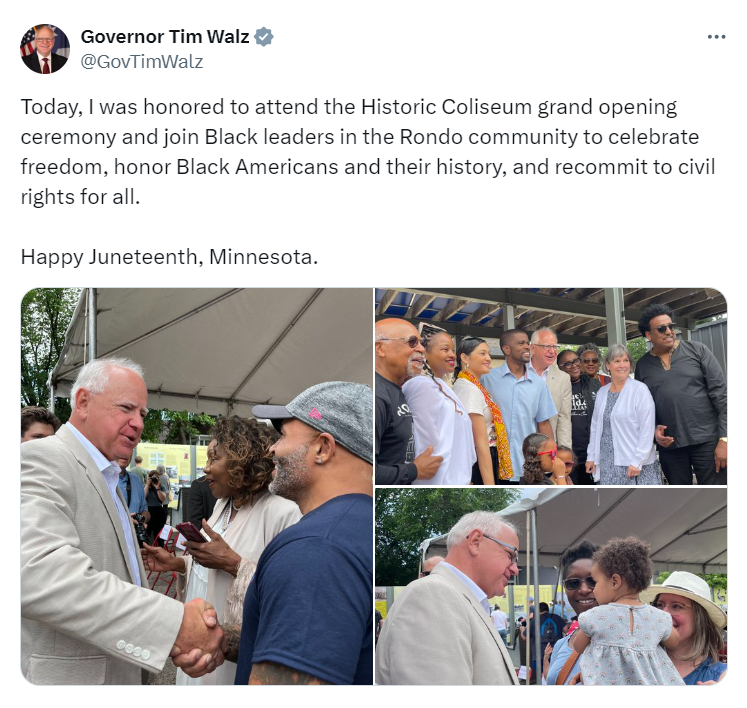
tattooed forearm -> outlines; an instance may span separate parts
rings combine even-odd
[[[329,685],[328,682],[322,680],[308,674],[274,662],[260,662],[252,665],[252,669],[249,681],[249,685]]]
[[[228,649],[224,655],[227,661],[237,662],[239,649],[242,625],[238,624],[232,625],[221,625],[226,640],[228,644]]]

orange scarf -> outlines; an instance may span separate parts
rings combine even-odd
[[[499,479],[504,481],[513,479],[513,472],[510,453],[510,447],[506,427],[503,421],[501,411],[489,392],[474,375],[467,371],[462,370],[458,375],[458,378],[464,378],[473,384],[480,390],[484,397],[485,401],[491,412],[496,434],[496,447],[498,455]]]

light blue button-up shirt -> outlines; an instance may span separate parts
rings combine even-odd
[[[116,493],[120,470],[118,464],[114,461],[107,461],[100,451],[69,422],[65,423],[91,457],[104,478],[107,487],[110,493],[119,517],[127,544],[129,558],[134,575],[136,586],[141,584],[139,572],[137,553],[131,528],[130,515]]]
[[[518,482],[523,472],[524,457],[522,450],[523,441],[530,434],[536,432],[538,423],[548,420],[557,413],[548,388],[544,381],[535,373],[527,369],[524,376],[518,379],[510,370],[506,363],[481,377],[481,383],[490,393],[500,409],[509,439],[513,476],[511,481]]]
[[[457,576],[470,590],[489,616],[490,616],[490,607],[486,593],[468,576],[452,565],[442,560],[441,565],[447,568]]]

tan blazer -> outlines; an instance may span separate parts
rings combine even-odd
[[[572,388],[570,376],[558,368],[557,364],[552,364],[548,370],[546,382],[558,414],[550,418],[550,422],[556,443],[571,448],[572,442],[571,410],[572,394]]]
[[[183,619],[183,604],[146,588],[135,586],[121,522],[102,474],[71,431],[63,425],[55,436],[22,444],[21,513],[22,672],[32,684],[141,684],[143,669],[160,672],[169,654]],[[141,581],[147,582],[142,562],[138,556]]]
[[[507,650],[490,617],[469,588],[449,569],[439,563],[429,576],[412,582],[398,596],[387,616],[376,649],[376,683],[384,685],[518,685],[515,671]]]

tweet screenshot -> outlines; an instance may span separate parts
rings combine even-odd
[[[355,695],[326,692],[315,704],[412,698],[445,705],[469,684],[480,698],[502,699],[488,686],[604,685],[603,699],[631,702],[629,685],[711,685],[677,693],[686,706],[733,698],[744,647],[727,641],[730,589],[738,638],[745,628],[738,595],[745,571],[727,574],[727,537],[737,543],[745,521],[727,518],[727,499],[741,495],[739,437],[733,440],[731,494],[727,482],[727,357],[746,342],[734,326],[744,307],[746,10],[736,1],[522,2],[323,1],[105,4],[42,2],[3,9],[4,81],[1,155],[4,285],[10,313],[4,369],[20,372],[21,446],[13,447],[12,551],[13,632],[6,652],[12,687],[31,694],[46,685],[75,686],[59,696],[73,705],[88,685],[136,686],[105,697],[122,706],[156,685],[354,684]],[[8,430],[17,426],[16,407],[2,412]],[[744,422],[740,406],[732,406],[731,428]],[[527,689],[531,706],[550,695]]]

